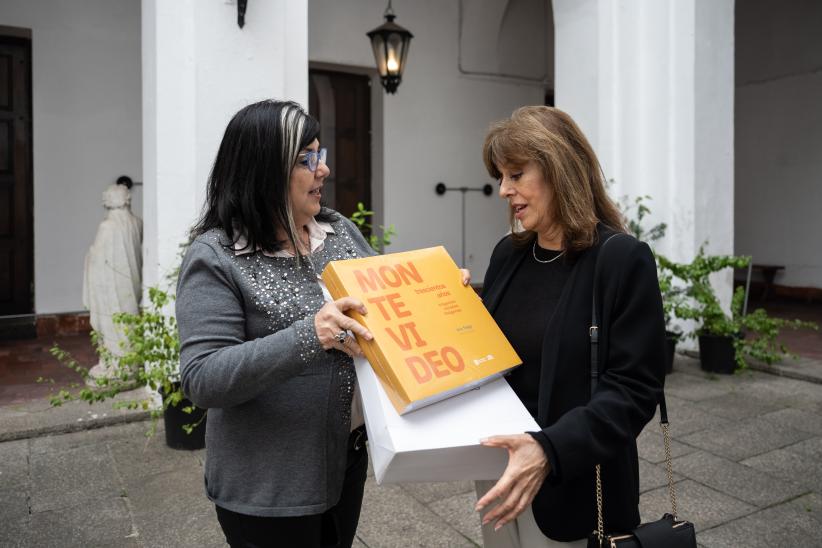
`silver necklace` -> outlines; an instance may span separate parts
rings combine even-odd
[[[534,259],[539,263],[543,264],[547,264],[555,261],[564,255],[565,251],[564,250],[554,257],[548,260],[542,260],[538,258],[536,252],[536,247],[537,243],[535,239],[532,247],[532,251]]]

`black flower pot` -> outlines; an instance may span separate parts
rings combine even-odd
[[[700,354],[700,361],[702,370],[709,372],[721,374],[733,374],[736,368],[734,344],[734,338],[731,336],[727,336],[707,334],[699,334],[698,339]]]
[[[170,405],[165,410],[163,415],[166,443],[171,448],[185,450],[197,450],[205,447],[206,409],[195,408],[192,413],[185,413],[183,409],[194,404],[184,397],[176,406]],[[183,428],[183,425],[198,423],[202,419],[189,435]]]
[[[666,331],[665,363],[666,367],[666,374],[669,374],[673,372],[673,367],[676,345],[679,339],[679,334],[670,331]]]

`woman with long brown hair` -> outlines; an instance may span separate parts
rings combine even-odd
[[[499,482],[478,482],[478,510],[483,512],[483,535],[486,546],[585,546],[585,538],[597,526],[595,465],[601,464],[605,530],[632,530],[639,522],[639,485],[636,437],[653,415],[663,382],[664,324],[654,258],[648,246],[625,234],[622,216],[605,191],[603,174],[592,147],[572,119],[558,108],[536,106],[517,109],[511,117],[490,127],[482,152],[488,173],[499,181],[499,196],[508,203],[512,231],[495,246],[484,281],[483,301],[524,362],[507,379],[542,430],[513,436],[496,436],[483,441],[485,445],[508,449],[509,463]],[[592,300],[596,292],[598,321],[599,377],[595,392],[591,390],[591,340]]]

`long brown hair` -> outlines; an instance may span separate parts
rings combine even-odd
[[[596,227],[599,222],[616,231],[625,232],[623,216],[606,192],[601,166],[589,142],[569,115],[556,108],[544,106],[526,106],[515,110],[510,118],[493,124],[486,135],[483,147],[483,157],[488,173],[498,181],[502,176],[497,166],[521,166],[532,160],[539,166],[546,184],[551,185],[554,196],[549,214],[562,232],[564,248],[572,252],[589,248],[596,243]],[[533,231],[519,230],[512,211],[508,211],[514,243],[529,243],[537,236]]]

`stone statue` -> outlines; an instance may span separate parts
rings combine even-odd
[[[113,315],[119,312],[138,313],[142,290],[141,280],[142,258],[142,220],[131,212],[131,200],[130,185],[124,184],[118,180],[118,184],[112,184],[103,193],[103,204],[106,210],[105,217],[98,228],[95,239],[85,258],[83,293],[83,304],[90,312],[90,326],[99,334],[105,347],[114,355],[122,355],[121,342],[125,340],[124,333],[113,324]],[[90,370],[89,384],[93,384],[95,379],[102,376],[111,378],[115,374],[101,361]]]

